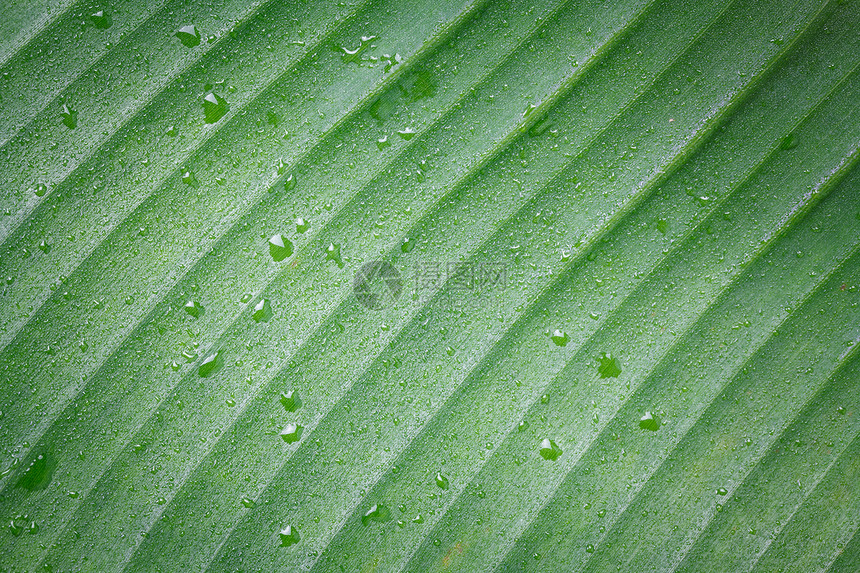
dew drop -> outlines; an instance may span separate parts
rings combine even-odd
[[[595,548],[593,544],[587,544],[585,550],[588,553],[594,553],[595,549]]]
[[[604,353],[599,360],[599,364],[598,371],[601,378],[617,378],[622,372],[619,362],[615,357],[608,353]]]
[[[294,189],[297,185],[297,181],[294,175],[290,174],[285,178],[284,183],[284,187],[285,191],[290,191]]]
[[[275,262],[280,262],[292,255],[293,251],[293,243],[280,234],[274,234],[269,240],[269,251],[271,256]]]
[[[374,504],[366,511],[361,520],[363,525],[366,526],[373,522],[381,523],[390,520],[390,510],[385,505],[379,504]]]
[[[241,499],[241,504],[245,507],[249,509],[255,508],[256,504],[254,500],[253,500],[249,497],[246,496]]]
[[[379,150],[383,150],[391,145],[391,142],[390,142],[387,134],[382,137],[378,139],[377,138],[376,144]]]
[[[273,314],[269,300],[264,298],[259,301],[255,306],[252,316],[253,320],[258,323],[263,322],[267,322],[272,318]]]
[[[225,99],[214,92],[211,92],[204,97],[203,101],[204,119],[207,124],[213,124],[220,120],[229,110],[229,105]]]
[[[62,122],[67,128],[71,129],[75,129],[77,125],[78,119],[78,112],[70,108],[68,105],[64,104],[61,112]]]
[[[343,268],[344,264],[341,255],[341,249],[340,244],[331,243],[326,249],[326,260],[330,260],[335,262],[339,268]]]
[[[46,184],[42,183],[38,183],[35,187],[34,192],[37,197],[42,197],[46,195],[48,190],[48,188]]]
[[[440,473],[436,473],[435,482],[438,487],[444,490],[449,489],[449,482],[448,478],[444,476]]]
[[[298,530],[289,525],[279,531],[280,545],[282,547],[288,547],[293,545],[299,542],[300,538]]]
[[[557,460],[562,455],[562,451],[555,442],[548,438],[545,438],[541,441],[539,453],[545,460]]]
[[[660,428],[661,422],[660,418],[656,414],[652,414],[650,411],[646,411],[644,415],[640,418],[639,423],[639,427],[646,430],[652,431],[656,431]]]
[[[188,314],[195,318],[199,318],[204,310],[200,303],[194,300],[189,300],[183,307]]]
[[[205,358],[197,370],[200,377],[208,377],[219,371],[223,364],[223,360],[220,351],[216,351]]]
[[[195,25],[187,25],[180,28],[175,34],[175,35],[184,46],[191,48],[195,47],[201,43],[201,36]]]
[[[724,496],[728,495],[728,491],[725,487],[721,487],[717,489],[716,493],[720,496]]]
[[[396,132],[403,139],[407,141],[411,139],[415,136],[417,132],[412,128],[405,128]]]
[[[301,407],[302,403],[300,398],[297,392],[293,390],[281,393],[279,399],[286,411],[290,412],[294,412]]]
[[[296,228],[298,233],[304,233],[309,230],[309,223],[299,216],[296,221]]]
[[[402,253],[408,253],[412,251],[415,245],[415,241],[413,239],[406,237],[403,241],[401,245],[401,249]]]
[[[107,29],[111,27],[112,23],[112,18],[109,12],[104,10],[100,10],[95,12],[90,15],[90,18],[94,25],[99,29]]]
[[[289,423],[280,433],[280,435],[285,442],[289,443],[293,443],[300,440],[303,430],[303,426],[293,423]]]
[[[569,341],[569,337],[567,333],[561,330],[557,329],[552,333],[551,339],[557,346],[562,347],[566,345]]]

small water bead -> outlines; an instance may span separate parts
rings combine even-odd
[[[388,135],[384,135],[384,136],[378,139],[377,138],[376,144],[379,150],[383,150],[388,147],[391,146],[391,142],[389,140]]]
[[[241,499],[241,504],[246,508],[251,509],[255,507],[256,506],[256,502],[250,498],[246,496]]]
[[[588,553],[594,553],[595,549],[594,545],[592,544],[587,544],[585,550]]]
[[[175,34],[175,35],[184,46],[191,48],[195,47],[201,43],[201,35],[195,25],[187,25],[180,28]]]
[[[252,318],[256,323],[267,322],[272,318],[273,314],[269,300],[264,298],[259,301],[255,306]]]
[[[298,530],[290,525],[289,525],[279,531],[280,547],[288,547],[294,545],[300,541],[300,536]]]
[[[401,245],[401,253],[408,253],[412,251],[415,245],[415,240],[408,238],[404,238],[404,239]]]
[[[230,109],[227,101],[222,97],[214,92],[211,92],[203,98],[204,121],[208,124],[213,124],[220,120]]]
[[[181,181],[185,184],[191,187],[195,188],[199,186],[199,183],[194,174],[190,170],[185,170],[181,177]]]
[[[235,400],[231,398],[230,398],[226,400],[226,404],[230,407],[234,407],[236,404]]]
[[[75,129],[77,125],[78,121],[78,112],[70,108],[68,105],[64,104],[61,111],[62,122],[67,128],[71,129]]]
[[[303,426],[293,423],[289,423],[280,433],[280,435],[284,441],[291,444],[300,440],[303,429]]]
[[[836,410],[838,414],[843,415],[847,412],[843,406],[839,406]]]
[[[440,473],[436,473],[435,482],[438,487],[444,490],[449,489],[449,480],[444,476]]]
[[[39,250],[46,254],[50,252],[51,248],[50,244],[49,244],[44,240],[42,240],[38,245]]]
[[[303,218],[300,217],[296,219],[296,228],[298,233],[304,233],[308,231],[310,227],[309,223]]]
[[[281,262],[293,254],[293,243],[280,234],[275,234],[269,240],[269,252],[275,262]]]
[[[33,191],[37,197],[42,197],[46,195],[48,191],[48,188],[46,184],[42,183],[37,183]]]
[[[729,492],[728,491],[725,487],[721,487],[717,489],[716,492],[719,496],[724,496],[728,495]]]

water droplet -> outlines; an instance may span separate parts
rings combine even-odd
[[[799,142],[797,138],[794,134],[789,134],[782,139],[779,146],[781,150],[790,150],[795,148],[798,146]]]
[[[203,102],[204,118],[206,123],[211,124],[215,123],[221,119],[229,110],[229,105],[225,99],[214,92],[211,92],[204,97]]]
[[[195,47],[200,44],[201,36],[195,25],[187,25],[180,28],[175,34],[175,35],[184,46],[191,48]]]
[[[51,246],[44,240],[42,240],[38,245],[39,250],[46,254],[51,250]]]
[[[716,493],[721,496],[725,496],[728,495],[729,492],[728,491],[725,487],[721,487],[717,489]]]
[[[255,501],[250,498],[246,496],[241,499],[241,504],[245,507],[249,509],[253,509],[256,505]]]
[[[529,425],[527,421],[523,420],[518,425],[518,431],[524,431],[528,429]]]
[[[600,378],[617,378],[622,372],[620,365],[617,359],[608,353],[604,353],[599,360],[600,363],[598,369]]]
[[[236,405],[236,401],[232,398],[228,398],[225,402],[229,407],[233,407]]]
[[[112,19],[110,13],[104,10],[100,10],[95,12],[90,15],[90,18],[94,25],[99,29],[107,29],[111,27],[112,23]]]
[[[548,404],[550,400],[550,396],[547,394],[543,394],[542,396],[541,394],[540,400],[541,404]]]
[[[594,545],[592,544],[587,544],[585,551],[588,553],[594,553],[595,549]]]
[[[354,63],[359,63],[362,61],[361,54],[367,49],[373,46],[372,41],[376,39],[376,36],[362,36],[358,47],[354,50],[350,50],[344,47],[341,48],[343,61],[347,63],[353,62]]]
[[[606,509],[602,509],[597,512],[597,516],[600,518],[604,517],[606,514]]]
[[[280,234],[275,234],[269,240],[269,252],[275,262],[280,262],[292,255],[293,251],[293,243]]]
[[[290,412],[294,412],[301,407],[302,403],[300,398],[297,392],[292,390],[280,394],[280,401],[286,411]]]
[[[398,131],[397,130],[397,134],[403,139],[407,141],[411,139],[415,136],[417,132],[412,128],[406,128]]]
[[[162,497],[158,497],[160,498],[157,498],[156,503],[159,505],[165,505],[167,502],[166,498]]]
[[[401,245],[401,251],[404,253],[408,253],[412,251],[415,245],[415,241],[410,238],[404,238],[404,239]]]
[[[343,268],[344,264],[341,255],[341,248],[339,244],[330,243],[326,250],[326,260],[330,260],[335,262],[339,268]]]
[[[193,317],[198,318],[200,317],[204,310],[200,303],[194,300],[189,300],[183,307],[187,313]]]
[[[385,505],[379,504],[373,504],[363,516],[361,520],[363,525],[366,526],[370,524],[370,522],[376,522],[381,523],[390,520],[390,510]]]
[[[379,150],[383,150],[391,145],[391,142],[390,142],[387,134],[382,137],[378,139],[377,140],[376,144]]]
[[[649,411],[646,411],[644,415],[640,418],[639,423],[639,427],[643,429],[652,431],[656,431],[660,428],[661,424],[661,420],[657,415],[653,414]]]
[[[288,547],[293,545],[299,542],[300,538],[298,530],[289,525],[279,532],[280,544],[281,547]]]
[[[37,197],[42,197],[47,194],[48,188],[46,184],[42,183],[38,183],[35,187],[34,192]]]
[[[289,423],[280,433],[280,435],[285,442],[289,443],[293,443],[300,440],[303,430],[303,426],[293,423]]]
[[[449,480],[444,476],[440,473],[436,473],[435,482],[438,487],[444,490],[449,489]]]
[[[557,329],[552,333],[551,339],[557,346],[562,347],[566,345],[569,341],[569,337],[566,332]]]
[[[75,129],[77,125],[78,117],[78,112],[70,108],[68,105],[64,104],[61,112],[62,122],[67,128],[71,129]]]
[[[69,497],[73,499],[77,499],[80,495],[80,493],[76,491],[68,491],[67,493]]]
[[[419,514],[417,514],[412,520],[413,523],[420,524],[424,522],[424,521],[423,517]]]
[[[182,182],[187,185],[195,188],[199,186],[199,183],[194,174],[189,170],[185,170],[180,178]]]
[[[41,490],[45,489],[51,482],[56,463],[53,457],[50,454],[44,453],[38,455],[34,458],[18,480],[16,486],[30,491]]]
[[[296,187],[297,181],[292,173],[285,178],[284,183],[284,187],[285,191],[290,191]]]
[[[205,358],[197,370],[200,377],[208,377],[219,371],[223,364],[223,360],[220,351],[216,351]]]
[[[557,460],[562,455],[562,451],[555,442],[548,438],[541,440],[539,454],[546,460]]]
[[[269,300],[264,298],[259,301],[255,306],[252,316],[253,320],[258,323],[263,322],[267,322],[272,318],[273,314]]]
[[[300,216],[296,221],[296,228],[298,233],[304,233],[309,230],[309,223],[302,218]]]
[[[836,410],[838,414],[843,415],[847,412],[843,406],[839,406]]]

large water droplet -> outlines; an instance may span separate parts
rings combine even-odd
[[[557,460],[562,455],[562,451],[555,442],[548,438],[545,438],[541,441],[539,453],[545,460]]]
[[[294,423],[289,423],[280,433],[280,435],[285,442],[289,443],[293,443],[300,440],[303,429],[303,427],[299,425]]]
[[[339,268],[343,268],[344,264],[341,255],[341,248],[339,244],[330,243],[326,250],[326,260],[330,260],[335,262]]]
[[[194,300],[189,300],[183,307],[188,314],[196,318],[200,317],[204,310],[204,309],[200,303]]]
[[[566,345],[569,341],[569,337],[567,333],[561,330],[556,329],[552,334],[551,339],[557,346],[562,347]]]
[[[78,117],[78,112],[72,109],[66,104],[64,104],[61,111],[62,122],[67,128],[71,129],[75,129],[77,125]]]
[[[219,371],[223,364],[223,360],[220,351],[216,351],[205,358],[197,370],[200,377],[208,377]]]
[[[647,410],[644,415],[640,419],[639,424],[640,428],[647,430],[653,431],[657,431],[661,426],[661,422],[660,417]]]
[[[255,322],[268,322],[273,315],[269,300],[264,298],[255,305],[252,317]]]
[[[56,464],[54,457],[45,452],[36,456],[17,481],[16,486],[31,491],[45,489],[51,482]]]
[[[190,48],[195,47],[200,44],[201,36],[195,25],[186,25],[179,29],[175,34],[175,35],[183,45]]]
[[[269,240],[269,252],[275,262],[281,262],[293,254],[293,243],[280,234],[274,234]]]
[[[390,510],[385,505],[379,504],[373,504],[363,516],[361,520],[363,525],[366,526],[373,522],[381,523],[390,520]]]
[[[100,10],[95,12],[90,15],[90,18],[94,25],[99,29],[106,29],[112,26],[112,18],[109,12],[104,10]]]
[[[205,122],[209,124],[215,123],[221,119],[229,110],[229,105],[225,99],[212,91],[203,98],[203,105]]]
[[[619,362],[615,357],[608,353],[604,353],[599,360],[599,364],[598,371],[601,378],[617,378],[622,372]]]
[[[289,412],[294,412],[301,407],[302,402],[297,392],[293,391],[289,391],[280,394],[280,401],[284,408]]]
[[[300,541],[300,537],[297,529],[293,527],[289,525],[281,530],[279,534],[280,542],[280,547],[288,547],[294,545]]]

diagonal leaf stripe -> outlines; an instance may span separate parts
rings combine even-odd
[[[545,0],[147,1],[8,0],[0,27],[0,523],[0,571],[662,571],[854,571],[860,562],[858,376],[860,353],[860,4],[852,0]]]

